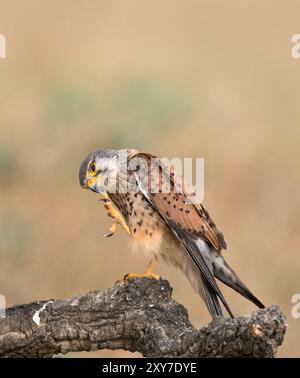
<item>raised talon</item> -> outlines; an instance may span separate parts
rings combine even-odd
[[[117,224],[120,224],[129,235],[131,235],[130,229],[129,228],[122,215],[119,211],[115,209],[107,194],[106,193],[102,193],[103,197],[98,200],[104,202],[104,207],[107,211],[108,216],[109,216],[114,219],[114,222],[110,228],[110,233],[104,236],[109,237],[110,237],[115,233]]]
[[[113,223],[110,228],[109,230],[112,231],[108,234],[103,235],[106,237],[110,237],[113,236],[116,231],[117,227],[117,224],[115,223]]]
[[[122,220],[124,220],[121,217],[119,212],[115,209],[110,201],[106,201],[104,205],[105,209],[106,209],[109,216],[115,219],[117,219],[121,221]]]
[[[110,202],[110,200],[106,198],[101,198],[100,197],[99,202],[106,202],[104,203]]]

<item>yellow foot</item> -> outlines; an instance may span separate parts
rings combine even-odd
[[[147,267],[145,272],[141,274],[139,273],[130,273],[124,276],[123,281],[126,281],[127,279],[136,277],[141,278],[149,278],[159,280],[160,278],[161,277],[157,274],[153,273],[153,265],[156,258],[152,258],[149,263]]]
[[[110,228],[111,232],[104,236],[108,237],[112,236],[115,232],[117,223],[118,225],[119,223],[130,236],[131,234],[130,230],[121,213],[116,209],[114,207],[107,194],[103,192],[103,196],[104,197],[99,200],[104,202],[104,207],[107,211],[107,215],[115,220]]]
[[[149,278],[159,280],[160,278],[161,277],[157,274],[150,272],[146,272],[144,273],[129,273],[124,276],[123,281],[126,281],[127,279],[134,278]]]

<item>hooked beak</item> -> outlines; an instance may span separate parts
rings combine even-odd
[[[94,178],[90,179],[89,179],[85,181],[83,188],[92,190],[92,191],[97,193],[96,186],[95,187],[96,182],[96,179],[92,179]]]

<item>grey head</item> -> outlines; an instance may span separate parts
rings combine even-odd
[[[91,152],[83,161],[80,167],[79,174],[79,180],[80,184],[83,188],[90,189],[95,192],[100,193],[116,193],[118,181],[120,178],[120,167],[122,166],[122,162],[126,162],[126,167],[128,157],[132,154],[134,150],[126,150],[104,149],[98,149]]]

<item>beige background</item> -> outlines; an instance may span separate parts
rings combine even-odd
[[[94,194],[81,190],[78,183],[78,171],[81,161],[90,150],[96,147],[133,147],[162,156],[205,157],[205,204],[227,240],[230,249],[225,252],[228,261],[253,291],[267,305],[278,303],[288,316],[289,328],[279,356],[300,356],[300,320],[291,319],[291,296],[300,291],[299,272],[300,264],[299,245],[300,209],[299,130],[300,61],[291,58],[291,35],[300,32],[300,1],[212,1],[138,0],[82,1],[0,0],[0,33],[7,37],[7,59],[0,62],[0,292],[6,296],[8,305],[40,299],[60,298],[111,285],[126,273],[143,270],[147,261],[140,255],[132,256],[123,231],[108,240],[102,237],[110,224]],[[176,299],[187,307],[194,325],[200,327],[210,319],[206,309],[181,273],[171,268],[160,266],[158,272],[172,283]],[[225,287],[224,291],[236,315],[254,311],[253,305]],[[129,356],[131,353],[102,351],[92,356]]]

